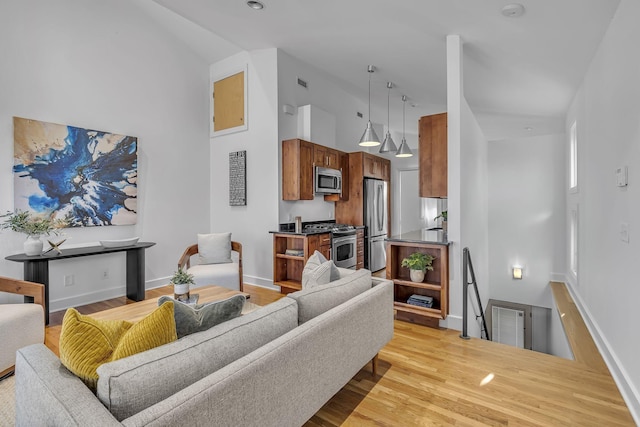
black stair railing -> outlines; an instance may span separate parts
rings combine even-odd
[[[480,315],[476,315],[476,321],[480,316],[482,320],[481,337],[487,340],[491,340],[488,330],[483,308],[478,289],[474,270],[470,255],[469,248],[465,247],[463,250],[463,329],[460,337],[464,339],[470,339],[467,333],[468,289],[468,285],[473,285],[475,292],[476,300],[480,311]],[[469,273],[471,276],[471,283],[468,279]]]

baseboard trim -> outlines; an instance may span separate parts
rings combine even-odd
[[[579,294],[575,291],[574,286],[570,281],[566,281],[567,287],[591,334],[603,358],[609,369],[611,374],[619,389],[624,400],[627,405],[636,424],[640,425],[640,394],[629,379],[629,376],[615,353],[602,333],[597,323],[593,318],[589,310]]]
[[[122,285],[93,292],[88,292],[78,295],[58,299],[50,301],[49,306],[50,312],[54,312],[64,310],[70,307],[76,307],[115,298],[121,297],[126,295],[126,286]],[[279,291],[279,287],[273,285],[271,280],[264,279],[252,276],[244,275],[244,282],[269,289]],[[168,285],[170,281],[170,276],[150,280],[145,282],[145,289],[147,290],[162,287]]]
[[[274,286],[272,280],[262,278],[254,276],[247,275],[245,274],[243,279],[244,283],[245,283],[273,290],[280,291],[280,286]]]
[[[49,311],[53,313],[59,311],[72,307],[76,307],[115,298],[120,297],[126,294],[126,286],[119,286],[113,288],[105,289],[94,292],[89,292],[82,294],[64,298],[60,298],[55,300],[51,300],[49,304]]]

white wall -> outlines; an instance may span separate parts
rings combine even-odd
[[[153,241],[158,244],[146,251],[146,287],[165,284],[165,278],[171,275],[184,248],[193,241],[196,233],[209,228],[208,137],[208,65],[129,1],[26,0],[0,3],[0,94],[0,211],[13,210],[13,136],[12,115],[118,133],[138,137],[138,223],[133,226],[98,227],[68,230],[69,244],[84,244],[100,240],[139,236],[144,241]],[[53,262],[50,269],[51,310],[99,300],[124,294],[124,254]],[[22,251],[24,236],[6,231],[0,237],[0,275],[22,278],[22,265],[4,260],[5,256]],[[62,287],[64,274],[74,274],[76,284],[72,287]],[[109,280],[102,279],[101,271],[109,269]]]
[[[565,264],[565,247],[564,243],[565,217],[565,135],[561,134],[490,142],[488,146],[489,272],[489,280],[491,288],[491,298],[495,299],[551,308],[553,304],[547,291],[551,273],[563,273]],[[512,265],[522,265],[524,269],[523,280],[513,280],[511,269]]]
[[[272,283],[273,271],[271,230],[277,230],[280,177],[277,167],[279,155],[278,118],[278,90],[277,49],[266,49],[248,52],[242,52],[212,65],[210,70],[212,78],[248,66],[248,130],[211,138],[210,159],[211,212],[210,227],[212,232],[232,231],[232,239],[243,244],[243,266],[245,282],[269,287]],[[247,178],[247,206],[229,206],[229,153],[243,150],[247,152],[246,168]]]
[[[640,365],[638,361],[640,342],[634,333],[637,322],[635,317],[640,296],[637,273],[634,267],[640,258],[640,188],[637,183],[640,172],[640,79],[640,57],[636,54],[640,31],[637,20],[640,15],[640,3],[633,0],[623,0],[585,76],[581,87],[567,115],[567,134],[572,119],[577,118],[579,165],[578,194],[567,194],[567,221],[572,206],[579,205],[579,236],[578,281],[571,279],[572,288],[610,368],[635,416],[636,422],[640,422]],[[615,187],[615,169],[626,165],[629,169],[629,186],[622,188]],[[628,243],[620,241],[620,223],[628,223],[630,236]]]
[[[488,254],[487,161],[487,142],[475,118],[464,97],[463,84],[462,40],[456,35],[449,35],[447,39],[447,69],[448,153],[448,239],[452,242],[449,248],[450,268],[450,316],[441,324],[446,327],[460,330],[462,326],[463,283],[462,278],[462,252],[464,247],[469,247],[482,303],[485,309],[489,298],[488,267]],[[469,306],[468,335],[480,337],[479,323],[475,322],[473,298],[469,297]],[[473,291],[469,288],[469,294],[474,295]]]

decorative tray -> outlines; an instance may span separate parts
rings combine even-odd
[[[100,243],[103,247],[108,248],[114,248],[130,246],[134,245],[138,242],[139,238],[140,237],[134,237],[132,238],[123,239],[115,240],[100,240]]]

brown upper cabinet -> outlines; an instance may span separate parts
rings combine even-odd
[[[387,181],[389,181],[390,177],[390,161],[386,159],[367,153],[363,153],[364,169],[364,177],[375,178]]]
[[[315,195],[314,184],[314,167],[317,166],[330,168],[338,170],[342,169],[343,181],[343,189],[342,196],[338,194],[323,196],[326,201],[348,200],[349,191],[347,187],[348,183],[348,154],[337,150],[300,139],[290,139],[282,142],[282,200],[313,200]]]
[[[447,112],[428,116],[424,116],[419,119],[419,173],[420,177],[419,186],[420,197],[443,198],[447,197],[448,162],[447,147]]]
[[[339,170],[341,168],[340,161],[340,152],[334,149],[320,145],[314,144],[314,160],[315,166],[330,168]]]
[[[314,144],[310,142],[299,139],[291,139],[282,142],[282,196],[283,200],[314,200],[313,178],[314,172],[313,166],[314,162]]]

